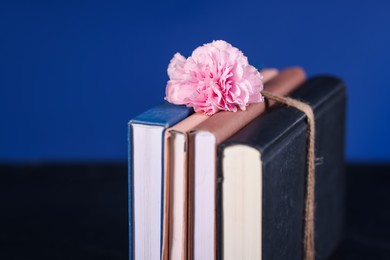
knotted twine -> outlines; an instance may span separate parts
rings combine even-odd
[[[307,165],[306,182],[305,214],[304,233],[304,260],[314,260],[315,254],[314,221],[315,181],[315,149],[314,145],[315,137],[315,127],[314,114],[312,108],[307,104],[298,100],[293,99],[288,97],[277,96],[267,91],[263,90],[262,95],[268,99],[281,103],[285,105],[293,107],[301,111],[306,114],[308,128],[307,147],[307,157],[306,161]]]

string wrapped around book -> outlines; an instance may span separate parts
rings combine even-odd
[[[263,77],[256,68],[250,65],[246,56],[238,49],[226,42],[219,40],[204,45],[195,49],[190,57],[186,58],[176,52],[168,67],[169,80],[166,89],[166,100],[171,103],[191,107],[197,112],[210,116],[220,111],[228,111],[235,112],[239,110],[247,110],[247,105],[264,102],[264,98],[293,107],[305,113],[308,122],[307,155],[306,162],[307,166],[306,181],[305,215],[303,248],[304,247],[304,260],[314,260],[315,256],[314,218],[315,160],[314,141],[315,137],[314,114],[312,108],[307,104],[297,100],[264,90],[263,89]]]
[[[301,111],[306,114],[307,120],[308,131],[307,144],[307,156],[306,161],[307,165],[306,186],[305,213],[304,240],[304,260],[314,260],[315,256],[314,219],[315,186],[315,125],[314,114],[312,108],[307,104],[298,100],[287,97],[279,96],[273,94],[267,91],[262,90],[262,95],[269,99],[285,105],[293,107]]]

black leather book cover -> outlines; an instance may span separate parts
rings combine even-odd
[[[218,259],[223,259],[222,251],[223,247],[222,240],[223,235],[222,224],[222,186],[223,178],[221,153],[225,147],[235,144],[245,144],[260,150],[261,156],[263,176],[262,215],[262,252],[262,259],[268,260],[273,259],[303,259],[303,241],[306,157],[307,124],[304,114],[294,108],[278,105],[271,108],[218,147],[218,178],[217,201],[217,238],[218,244],[217,255]],[[344,203],[344,141],[346,96],[344,83],[339,79],[328,76],[318,76],[308,80],[293,93],[291,97],[305,102],[311,105],[314,111],[316,128],[315,145],[316,159],[315,214],[315,227],[316,259],[327,259],[343,237]]]

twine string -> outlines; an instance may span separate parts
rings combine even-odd
[[[262,95],[268,99],[281,103],[285,105],[293,107],[305,113],[307,119],[308,127],[307,150],[307,157],[306,161],[307,165],[306,182],[305,214],[304,233],[304,260],[314,260],[315,256],[314,218],[315,184],[315,150],[314,146],[315,134],[315,127],[314,114],[312,108],[307,104],[298,100],[287,97],[278,96],[271,93],[263,90]]]

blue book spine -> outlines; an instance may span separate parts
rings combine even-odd
[[[161,126],[165,129],[177,123],[187,117],[193,113],[193,109],[185,106],[174,105],[167,102],[164,103],[148,110],[139,115],[130,121],[128,125],[128,198],[129,220],[129,259],[132,260],[134,259],[134,235],[133,231],[134,229],[133,206],[133,166],[132,162],[133,154],[133,145],[132,124],[139,124]],[[161,184],[161,196],[163,196],[163,181]],[[164,131],[162,137],[162,142],[164,142]],[[163,217],[163,211],[161,211],[161,220]],[[160,240],[162,244],[162,233]],[[163,151],[161,151],[162,157],[163,155]],[[164,180],[164,176],[162,176],[162,180]],[[163,164],[161,169],[164,169]],[[163,205],[161,207],[163,210]],[[163,175],[163,171],[161,174]]]

